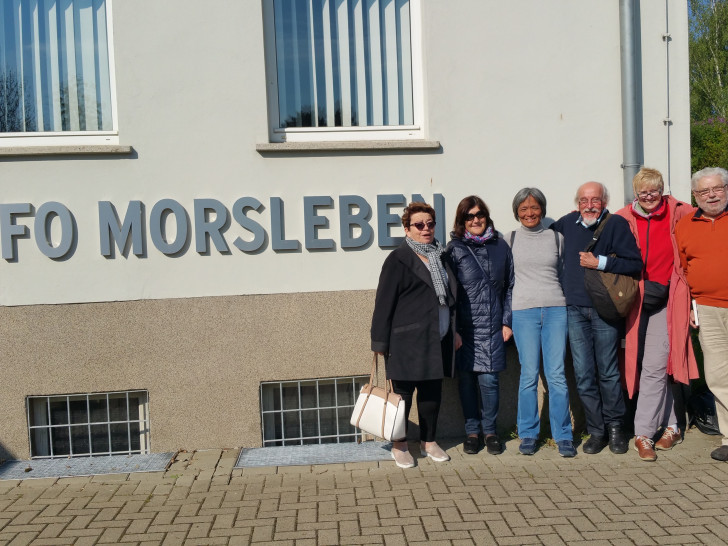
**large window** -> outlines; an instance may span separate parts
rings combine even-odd
[[[350,424],[351,415],[361,387],[367,382],[369,376],[355,376],[325,379],[276,382],[265,382],[261,384],[261,403],[263,438],[263,447],[274,446],[354,442],[361,433]]]
[[[23,145],[117,143],[114,117],[113,74],[110,50],[110,0],[0,0],[0,146]]]
[[[268,0],[264,2],[266,29],[266,48],[270,129],[271,141],[394,139],[424,138],[422,125],[421,64],[419,29],[419,0]]]
[[[31,453],[32,458],[48,458],[149,453],[149,419],[147,407],[148,391],[127,391],[123,392],[27,397],[27,406]]]

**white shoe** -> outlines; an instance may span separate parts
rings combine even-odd
[[[450,460],[450,457],[439,445],[435,444],[430,447],[428,452],[424,447],[421,446],[421,455],[431,458],[434,462],[445,462]]]
[[[391,456],[394,460],[396,464],[399,468],[411,468],[415,466],[415,463],[413,458],[409,451],[404,451],[393,448],[391,450]]]

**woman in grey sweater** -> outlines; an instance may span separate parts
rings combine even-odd
[[[568,389],[565,376],[564,361],[567,336],[567,315],[561,283],[563,235],[543,227],[542,220],[546,213],[546,198],[538,188],[523,188],[514,197],[512,205],[515,218],[521,222],[520,228],[506,235],[505,239],[511,247],[514,262],[515,278],[512,300],[512,327],[521,365],[519,388],[517,426],[521,442],[519,451],[526,456],[536,452],[540,426],[538,407],[538,386],[541,357],[543,352],[544,372],[548,385],[549,414],[552,434],[561,456],[572,457],[576,455],[571,424]]]

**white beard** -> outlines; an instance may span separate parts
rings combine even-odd
[[[596,223],[599,217],[587,219],[582,216],[582,223],[588,227],[590,227]]]

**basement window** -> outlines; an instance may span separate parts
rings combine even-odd
[[[126,454],[149,454],[149,431],[148,390],[64,395],[38,396],[26,397],[31,458],[87,457]]]
[[[349,423],[358,393],[368,380],[369,375],[309,380],[272,382],[263,382],[260,387],[263,447],[354,442],[361,437],[361,433]]]

